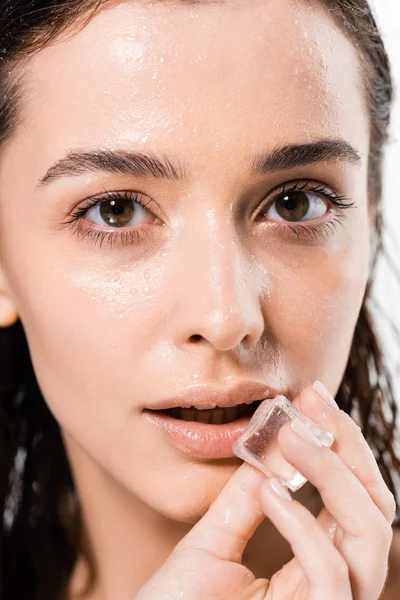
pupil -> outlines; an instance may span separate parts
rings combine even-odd
[[[286,220],[295,221],[302,219],[308,212],[310,204],[306,193],[299,191],[294,191],[286,194],[276,201],[276,209],[279,215]]]
[[[101,216],[108,225],[119,227],[126,225],[132,219],[133,209],[132,200],[122,198],[118,200],[109,200],[101,204],[100,211]]]

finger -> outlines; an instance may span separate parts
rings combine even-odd
[[[235,472],[202,518],[195,524],[187,535],[175,546],[175,551],[185,550],[191,547],[201,548],[222,559],[240,563],[244,549],[258,526],[265,517],[259,498],[259,490],[262,483],[265,479],[265,474],[247,463],[243,463]]]
[[[296,407],[318,425],[332,433],[335,439],[330,449],[336,453],[359,480],[368,492],[372,500],[382,513],[387,521],[392,525],[396,510],[396,503],[393,495],[388,488],[384,480],[372,451],[364,437],[359,427],[350,416],[343,411],[330,408],[323,400],[317,389],[322,394],[326,393],[333,399],[324,387],[318,382],[315,389],[311,386],[306,387],[293,402]]]
[[[389,525],[372,500],[366,489],[360,481],[344,463],[339,455],[324,446],[320,447],[312,445],[300,437],[298,433],[293,430],[289,422],[280,429],[278,436],[278,442],[283,457],[300,471],[318,490],[327,509],[335,518],[348,535],[358,539],[365,537],[366,523],[371,530],[387,529]]]
[[[294,499],[289,501],[276,495],[271,485],[271,481],[278,481],[274,478],[267,478],[260,488],[260,499],[264,512],[271,520],[283,537],[287,539],[291,546],[292,550],[302,569],[309,585],[307,600],[352,600],[352,595],[347,564],[326,535],[314,516],[300,503]]]
[[[387,572],[387,559],[390,547],[392,534],[391,526],[372,500],[366,488],[336,453],[325,447],[313,446],[297,435],[289,423],[283,426],[278,434],[278,443],[284,458],[296,468],[318,489],[325,506],[343,531],[342,539],[338,548],[350,570],[355,598],[377,598],[381,592]]]

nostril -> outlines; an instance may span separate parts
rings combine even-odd
[[[195,334],[191,336],[191,341],[196,342],[202,341],[200,340],[202,339],[201,335],[197,334]]]

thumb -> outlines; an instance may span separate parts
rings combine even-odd
[[[266,479],[265,474],[249,464],[244,462],[231,477],[203,517],[197,522],[186,536],[175,547],[174,552],[184,550],[193,547],[204,550],[221,559],[240,563],[244,549],[258,526],[266,516],[259,500],[261,483]]]

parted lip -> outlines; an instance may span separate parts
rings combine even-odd
[[[270,399],[282,393],[264,383],[248,381],[243,381],[228,390],[224,390],[204,385],[198,385],[189,388],[182,393],[175,396],[158,401],[155,405],[146,407],[148,410],[159,411],[177,407],[186,408],[193,407],[200,410],[205,410],[217,407],[230,407],[242,404],[249,404],[258,400]]]

